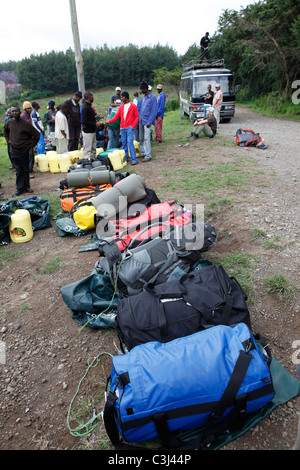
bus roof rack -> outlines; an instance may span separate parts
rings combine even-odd
[[[225,64],[224,59],[211,59],[204,63],[200,63],[194,60],[192,60],[185,64],[182,64],[183,70],[184,71],[199,69],[212,68],[224,68]]]

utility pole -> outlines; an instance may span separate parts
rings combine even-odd
[[[77,75],[78,84],[78,88],[83,94],[85,91],[84,68],[84,64],[82,56],[81,49],[79,34],[78,24],[77,17],[76,4],[75,0],[69,0],[70,7],[71,21],[72,30],[74,43],[75,52],[75,56]]]

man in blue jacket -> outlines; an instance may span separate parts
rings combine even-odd
[[[140,147],[141,155],[145,157],[141,162],[148,162],[152,159],[151,152],[151,125],[155,125],[156,110],[157,102],[156,98],[148,88],[148,84],[143,80],[140,84],[140,88],[143,94],[143,95],[139,117],[139,129]]]
[[[163,91],[163,86],[159,84],[157,87],[158,96],[157,101],[156,119],[155,122],[155,140],[160,143],[162,140],[162,129],[163,121],[165,106],[166,96],[164,92]]]

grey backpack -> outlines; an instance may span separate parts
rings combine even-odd
[[[105,255],[99,262],[101,268],[106,272],[110,274],[111,280],[121,294],[125,296],[134,295],[141,292],[145,286],[160,284],[166,282],[176,267],[180,268],[186,272],[188,272],[192,264],[199,260],[202,253],[212,248],[215,244],[217,240],[217,233],[213,226],[205,223],[199,223],[195,222],[184,226],[178,226],[167,232],[163,237],[159,236],[150,240],[145,240],[134,248],[127,247],[122,254],[115,241],[110,238],[103,239],[101,249]]]

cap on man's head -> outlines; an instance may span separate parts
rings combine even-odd
[[[82,98],[82,92],[81,91],[77,91],[75,94],[75,96],[80,97],[78,98]]]
[[[121,94],[121,96],[125,97],[129,99],[129,93],[127,91],[123,91]]]
[[[163,86],[160,84],[158,84],[157,87],[157,89],[163,89]]]
[[[207,110],[213,113],[214,113],[214,108],[211,106],[207,108]]]
[[[50,100],[48,103],[48,105],[52,106],[53,105],[54,107],[55,103],[53,100]]]
[[[148,89],[148,85],[147,82],[143,81],[140,83],[140,89]]]
[[[215,86],[216,88],[220,88],[220,84],[217,83]]]
[[[31,110],[32,106],[31,103],[29,101],[25,101],[23,104],[23,108],[24,110],[30,108]]]
[[[206,35],[209,35],[209,32],[206,32]]]
[[[121,87],[116,87],[115,91],[121,91]]]

